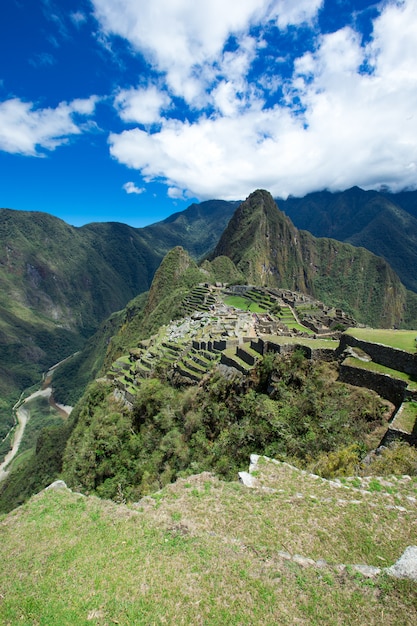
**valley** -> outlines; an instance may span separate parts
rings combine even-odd
[[[49,412],[54,412],[66,420],[69,416],[73,407],[57,404],[53,397],[52,380],[53,372],[60,364],[59,362],[47,373],[43,381],[40,389],[27,395],[23,392],[22,397],[13,408],[13,412],[16,422],[15,426],[7,437],[12,439],[11,448],[0,464],[0,482],[6,479],[9,473],[15,458],[19,453],[20,448],[27,424],[31,417],[35,420],[37,419],[31,415],[36,413],[36,407],[31,408],[37,398],[46,399],[46,404],[42,403],[43,407],[40,412],[46,415]],[[35,424],[34,429],[35,433],[40,434],[41,427]]]

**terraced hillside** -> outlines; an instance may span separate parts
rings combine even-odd
[[[107,376],[119,390],[127,402],[133,403],[136,389],[142,380],[162,372],[177,383],[197,383],[218,364],[247,374],[263,354],[268,350],[267,337],[273,351],[293,350],[298,345],[304,345],[310,350],[335,350],[338,344],[332,337],[331,329],[327,327],[328,341],[313,341],[313,330],[300,324],[295,307],[285,303],[283,299],[297,301],[297,294],[247,286],[225,287],[202,284],[193,288],[184,299],[180,307],[185,317],[172,322],[149,339],[139,341],[137,345],[131,348],[128,355],[121,356],[113,363]],[[313,310],[323,312],[324,306],[310,298],[308,302],[310,323],[313,318]],[[305,305],[306,297],[299,295],[300,301]],[[282,343],[279,338],[286,338]]]
[[[248,376],[263,355],[269,352],[286,352],[301,349],[307,357],[329,360],[341,359],[340,380],[358,386],[370,387],[393,404],[392,417],[382,443],[386,443],[398,438],[413,444],[417,438],[417,370],[409,371],[402,364],[402,352],[391,346],[381,359],[377,347],[373,358],[359,348],[352,348],[347,344],[357,341],[354,336],[362,337],[376,332],[378,337],[390,331],[372,331],[365,329],[350,329],[339,345],[340,329],[355,321],[339,309],[328,307],[310,297],[294,292],[241,285],[227,288],[205,284],[193,288],[185,298],[182,307],[189,315],[170,324],[148,340],[142,341],[114,363],[107,375],[117,389],[117,395],[133,407],[138,388],[143,379],[162,374],[176,384],[198,384],[215,368]],[[402,331],[396,335],[398,342],[405,334],[411,331]]]
[[[400,438],[412,444],[417,444],[417,355],[415,347],[415,333],[411,331],[401,331],[385,329],[351,329],[343,335],[341,342],[341,348],[344,358],[340,367],[340,380],[356,385],[367,386],[395,404],[396,410],[383,443],[387,443],[395,438]]]

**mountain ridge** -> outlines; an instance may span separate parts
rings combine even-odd
[[[365,191],[357,186],[341,192],[320,191],[308,194],[301,198],[289,197],[285,199],[277,199],[278,206],[287,214],[298,228],[308,231],[318,237],[329,237],[357,246],[362,246],[374,253],[385,258],[399,276],[407,288],[417,291],[417,281],[413,267],[417,267],[417,192],[405,192],[401,194],[392,194],[371,190]]]
[[[21,212],[10,209],[0,209],[0,437],[4,437],[12,424],[11,408],[22,390],[37,381],[43,371],[82,347],[86,341],[113,312],[122,310],[132,298],[147,291],[162,260],[172,247],[189,242],[189,251],[195,260],[206,257],[210,247],[220,235],[219,229],[229,222],[229,217],[240,204],[217,200],[190,206],[186,211],[174,214],[162,222],[140,229],[119,223],[95,223],[76,228],[55,217],[39,212]],[[218,276],[217,280],[241,280],[242,273],[247,275],[247,280],[276,282],[279,277],[283,285],[303,291],[314,287],[317,296],[326,301],[335,285],[327,280],[325,269],[319,262],[310,235],[297,231],[289,219],[278,212],[269,199],[269,226],[260,231],[247,214],[248,228],[253,230],[253,250],[246,259],[240,259],[241,267],[237,269],[231,259],[228,266],[223,255],[210,266],[200,268]],[[413,294],[406,292],[408,318],[404,318],[404,293],[386,268],[386,278],[393,286],[398,309],[379,322],[388,325],[394,320],[404,319],[409,324],[417,315],[417,304]],[[277,235],[291,243],[279,259],[263,247],[263,239]],[[385,308],[390,305],[388,296],[386,303],[376,292],[371,303],[367,320],[372,322],[378,319],[378,307]],[[323,279],[312,281],[311,271],[304,267],[300,257],[309,254],[310,264],[320,269]],[[339,294],[335,302],[345,309],[349,308],[344,294],[349,276],[339,284]],[[322,244],[334,249],[332,264],[343,266],[341,255],[335,254],[335,244]],[[383,274],[374,265],[373,270],[380,286]],[[267,228],[272,228],[274,234],[268,235]],[[362,295],[367,286],[362,283]],[[349,264],[348,252],[344,261]],[[359,198],[362,190],[355,190]]]

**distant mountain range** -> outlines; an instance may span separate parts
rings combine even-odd
[[[372,191],[365,191],[357,187],[342,192],[332,193],[325,191],[309,194],[302,198],[294,198],[290,197],[286,200],[278,199],[277,202],[280,209],[286,213],[297,227],[310,232],[317,237],[330,237],[357,246],[362,246],[379,256],[384,257],[399,276],[404,285],[409,289],[417,292],[417,191],[394,194]]]

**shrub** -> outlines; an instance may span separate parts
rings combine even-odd
[[[370,464],[363,469],[362,474],[382,475],[393,474],[401,475],[405,474],[410,475],[417,475],[417,449],[404,442],[398,441],[393,443],[386,448],[382,450],[381,454],[374,456]]]

